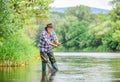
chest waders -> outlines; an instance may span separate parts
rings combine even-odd
[[[42,61],[42,72],[45,73],[46,73],[46,63],[47,65],[51,72],[52,71],[53,72],[54,70],[54,72],[57,71],[58,71],[58,66],[57,66],[55,58],[53,52],[45,53],[47,52],[40,52],[40,54]],[[48,59],[49,59],[49,60],[48,61]],[[49,63],[49,61],[50,61],[50,62]]]

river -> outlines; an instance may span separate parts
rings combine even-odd
[[[49,74],[45,76],[48,81],[46,82],[120,82],[120,53],[92,53],[68,52],[70,53],[65,52],[63,53],[55,53],[56,58],[59,69],[59,70],[56,74],[51,76],[48,72],[47,74]],[[25,67],[10,67],[12,68],[5,67],[1,67],[0,70],[0,82],[41,82],[42,75],[41,72],[41,64],[40,62],[37,64]]]

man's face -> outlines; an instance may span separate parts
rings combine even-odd
[[[51,33],[53,30],[53,28],[47,28],[48,33]]]

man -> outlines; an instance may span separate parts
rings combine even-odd
[[[54,31],[52,24],[50,23],[51,24],[47,24],[44,31],[42,32],[39,45],[40,49],[40,53],[42,61],[42,72],[46,72],[46,64],[48,61],[48,57],[50,61],[52,66],[56,72],[58,69],[54,55],[52,49],[52,47],[56,48],[62,44],[59,42],[57,37]],[[57,44],[52,43],[54,42]]]

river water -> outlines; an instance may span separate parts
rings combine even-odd
[[[47,82],[120,82],[120,53],[87,53],[71,52],[67,53],[67,52],[65,53],[55,53],[56,58],[59,69],[59,71],[54,75],[50,75],[48,72],[47,75],[45,77],[47,80]],[[42,76],[41,69],[41,63],[39,62],[38,64],[29,66],[27,67],[17,67],[9,68],[5,67],[0,68],[0,82],[42,82],[41,80]]]

